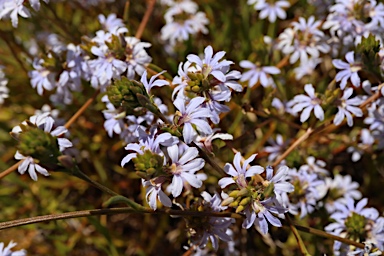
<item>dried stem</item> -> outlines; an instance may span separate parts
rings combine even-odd
[[[306,256],[310,255],[307,250],[305,245],[300,235],[295,226],[292,222],[288,214],[285,214],[286,219],[288,224],[296,239],[301,253]]]
[[[152,13],[156,0],[148,0],[147,9],[141,22],[135,36],[136,38],[140,39],[142,35],[150,17]]]
[[[234,213],[222,212],[207,212],[191,211],[181,210],[163,209],[159,209],[155,211],[149,208],[145,208],[138,210],[133,209],[130,207],[123,207],[121,208],[98,209],[90,210],[78,211],[56,214],[47,215],[28,218],[15,220],[12,221],[0,222],[0,230],[21,226],[38,223],[55,220],[67,219],[74,218],[92,216],[106,215],[125,214],[139,213],[140,214],[165,214],[175,216],[203,216],[224,217],[228,217],[240,219],[244,217],[239,214]]]
[[[327,233],[321,230],[315,229],[310,227],[306,227],[295,224],[293,225],[297,228],[296,229],[304,232],[322,237],[329,239],[336,240],[346,244],[352,245],[358,248],[364,249],[364,244],[360,243],[344,238],[334,235]]]
[[[0,174],[0,180],[4,177],[16,170],[18,167],[24,160],[20,160],[20,161],[16,163],[12,166],[10,167],[6,170],[1,173]]]
[[[91,98],[87,100],[84,104],[70,119],[64,126],[64,127],[68,129],[74,122],[89,106],[94,100],[99,93],[99,90],[97,90]]]
[[[308,130],[299,138],[279,157],[272,165],[274,167],[275,167],[289,155],[297,146],[309,137],[309,136],[313,131],[313,129],[312,128],[308,128]]]

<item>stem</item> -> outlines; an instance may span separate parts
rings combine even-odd
[[[12,166],[10,167],[6,170],[1,173],[0,174],[0,180],[9,174],[16,170],[17,170],[18,166],[25,160],[20,160],[20,161],[16,163]]]
[[[306,132],[298,139],[282,154],[272,165],[274,167],[275,167],[291,153],[297,146],[309,137],[309,136],[313,131],[313,129],[312,128],[308,128]]]
[[[148,22],[150,16],[151,16],[156,0],[148,0],[147,9],[141,22],[135,36],[136,38],[140,39]]]
[[[24,63],[20,58],[10,42],[11,41],[7,35],[5,35],[5,32],[0,30],[0,35],[3,40],[7,45],[16,61],[18,62],[21,68],[25,73],[27,76],[28,78],[28,71],[26,67],[25,68]],[[16,44],[15,41],[14,43]]]
[[[98,94],[99,92],[99,90],[97,90],[91,98],[87,100],[84,104],[70,119],[64,126],[64,127],[68,129],[74,122],[89,106],[94,100]]]
[[[306,255],[306,256],[310,255],[307,250],[305,245],[300,235],[295,226],[292,222],[288,214],[285,214],[286,219],[290,228],[294,235],[297,241],[300,251],[303,254],[301,255]]]
[[[126,214],[164,214],[176,216],[197,216],[226,217],[238,219],[242,219],[245,217],[239,214],[227,212],[204,212],[183,210],[161,209],[155,211],[149,208],[142,207],[140,210],[136,210],[129,207],[123,207],[119,208],[98,209],[78,211],[56,214],[46,215],[15,220],[10,221],[0,222],[0,230],[21,226],[56,220],[84,217],[105,215]],[[296,224],[292,224],[296,229],[307,233],[330,239],[339,241],[343,243],[355,246],[359,248],[364,248],[364,244],[324,232],[324,231],[308,227],[301,226]]]
[[[121,214],[126,213],[130,214],[134,213],[143,214],[164,214],[176,216],[202,216],[223,217],[227,217],[240,219],[244,217],[240,214],[225,212],[203,212],[189,211],[166,209],[159,209],[155,211],[149,208],[144,207],[139,210],[132,209],[131,207],[124,207],[120,208],[98,209],[78,211],[56,214],[46,215],[15,220],[10,221],[0,222],[0,230],[21,226],[38,223],[49,221],[92,216],[107,215]]]
[[[364,249],[364,244],[353,241],[349,239],[344,238],[334,235],[327,233],[321,230],[315,229],[310,227],[306,227],[295,224],[293,225],[299,230],[304,232],[322,237],[329,239],[336,240],[346,244],[352,245],[358,248]]]

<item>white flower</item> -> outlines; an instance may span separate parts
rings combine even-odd
[[[178,197],[181,193],[185,183],[187,183],[193,187],[198,188],[202,186],[202,182],[195,173],[203,168],[205,164],[204,160],[201,158],[196,158],[198,155],[198,150],[193,147],[184,147],[176,145],[167,148],[168,155],[172,163],[169,171],[173,174],[172,182],[169,189],[174,197]]]
[[[23,248],[23,250],[13,251],[10,250],[18,244],[11,241],[10,241],[8,245],[5,248],[3,242],[0,243],[0,256],[26,256],[26,252]]]
[[[286,17],[286,13],[284,9],[282,8],[286,8],[290,7],[290,3],[289,2],[284,0],[278,1],[273,1],[269,2],[265,0],[248,0],[248,5],[254,5],[255,10],[259,10],[260,12],[259,17],[260,19],[264,19],[268,17],[268,19],[271,23],[275,22],[277,17],[284,20]]]
[[[334,118],[333,122],[335,125],[339,125],[344,119],[346,116],[348,126],[353,126],[353,119],[352,114],[353,114],[358,117],[364,116],[362,110],[358,107],[357,106],[361,104],[362,100],[357,97],[355,97],[351,99],[349,99],[353,92],[353,88],[347,88],[344,92],[342,97],[341,99],[341,103],[338,107],[338,111]]]
[[[296,95],[293,100],[294,104],[292,110],[292,111],[297,113],[301,111],[302,111],[300,118],[300,120],[302,123],[306,121],[310,117],[310,113],[314,110],[314,115],[315,113],[316,118],[323,122],[324,118],[324,112],[320,104],[321,100],[320,99],[316,97],[314,88],[313,88],[312,84],[306,84],[304,89],[309,96],[303,95],[304,94]]]
[[[345,58],[346,58],[347,62],[345,62],[339,59],[333,60],[332,62],[335,67],[342,70],[337,73],[335,78],[337,82],[341,81],[340,86],[342,90],[344,89],[347,83],[347,80],[350,78],[353,85],[357,87],[361,86],[360,85],[360,78],[357,72],[361,70],[361,64],[357,62],[355,62],[354,57],[354,53],[355,52],[351,51],[346,54]]]
[[[252,155],[241,164],[242,157],[240,152],[237,152],[235,156],[233,161],[233,165],[228,163],[226,163],[224,167],[224,171],[232,177],[224,177],[218,181],[218,185],[222,188],[224,188],[231,184],[237,183],[238,187],[246,187],[247,185],[246,178],[251,177],[257,174],[261,174],[264,170],[264,168],[260,166],[252,166],[248,168],[249,163],[253,161],[257,154]]]
[[[25,0],[3,0],[0,4],[0,20],[4,17],[10,17],[12,22],[12,26],[16,28],[18,25],[18,15],[19,15],[24,18],[29,18],[31,15],[28,9],[23,5],[24,1]]]
[[[250,70],[243,73],[241,78],[240,81],[249,81],[248,83],[248,87],[251,88],[259,81],[263,87],[271,86],[269,78],[267,77],[271,74],[279,74],[280,70],[276,67],[272,66],[259,67],[258,65],[251,62],[247,60],[242,60],[244,61],[240,61],[240,66],[243,68],[251,69]]]

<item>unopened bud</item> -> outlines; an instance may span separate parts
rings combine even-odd
[[[251,198],[249,197],[245,197],[247,198],[244,198],[241,200],[239,204],[243,206],[245,206],[251,202]]]
[[[223,206],[227,206],[233,202],[234,200],[234,198],[233,197],[229,197],[225,199],[224,199],[221,204]]]
[[[247,196],[249,192],[247,188],[242,188],[238,193],[237,195],[238,197]]]
[[[245,208],[245,207],[241,205],[236,208],[236,213],[238,213],[244,210]]]
[[[230,197],[234,197],[234,198],[238,197],[239,190],[233,190],[235,191],[231,191],[229,194]]]

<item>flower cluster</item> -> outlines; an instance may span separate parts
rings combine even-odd
[[[175,46],[177,42],[187,41],[191,35],[196,34],[200,32],[204,34],[208,34],[208,30],[205,26],[209,24],[209,21],[206,17],[205,13],[198,11],[198,5],[191,0],[175,1],[171,0],[164,3],[169,7],[166,11],[164,17],[166,24],[162,27],[161,32],[161,39],[165,41],[170,43],[171,46]]]

